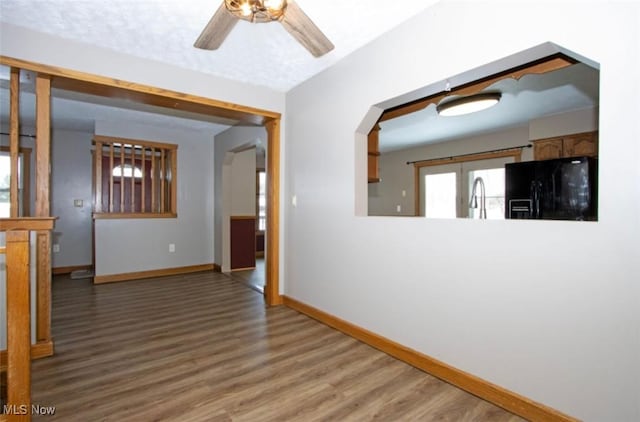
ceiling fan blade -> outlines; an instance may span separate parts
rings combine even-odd
[[[281,22],[285,29],[315,57],[321,56],[332,50],[334,46],[331,42],[301,9],[294,1],[288,1],[284,15]]]
[[[239,20],[231,14],[226,8],[223,2],[216,12],[212,17],[194,44],[194,47],[203,49],[212,50],[219,48],[222,43]]]

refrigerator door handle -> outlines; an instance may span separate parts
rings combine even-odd
[[[540,198],[542,186],[540,181],[532,180],[530,187],[530,195],[532,202],[532,218],[541,218],[540,211]]]

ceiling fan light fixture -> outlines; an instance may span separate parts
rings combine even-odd
[[[241,19],[253,22],[267,22],[280,20],[283,16],[287,5],[286,0],[224,0],[224,4],[227,10],[233,15]]]
[[[245,2],[240,5],[240,9],[242,16],[248,17],[249,16],[252,14],[252,10],[250,4],[247,2]]]
[[[194,43],[194,47],[207,50],[217,50],[240,19],[254,23],[265,23],[278,21],[291,36],[315,57],[319,57],[333,50],[334,46],[331,42],[295,2],[284,0],[223,0],[218,8]]]
[[[439,104],[436,109],[439,115],[448,117],[449,116],[458,116],[472,113],[487,109],[497,104],[501,98],[501,93],[482,93],[459,98]]]
[[[264,5],[268,10],[275,11],[281,11],[285,6],[285,0],[264,0]]]

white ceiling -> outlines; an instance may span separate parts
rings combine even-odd
[[[298,4],[335,45],[335,49],[322,57],[315,58],[289,35],[279,23],[256,24],[240,21],[219,49],[214,52],[193,48],[194,41],[223,0],[0,0],[0,21],[84,43],[140,57],[168,63],[221,77],[285,92],[334,64],[347,55],[437,2],[437,0],[404,0],[400,2],[385,0],[297,0]],[[382,123],[381,150],[400,149],[423,143],[441,141],[479,132],[485,132],[522,124],[531,119],[570,110],[598,106],[598,72],[584,66],[557,73],[554,80],[532,75],[521,79],[502,81],[493,87],[503,92],[501,103],[494,108],[475,115],[450,118],[438,117],[433,105],[422,111]],[[92,131],[96,120],[117,121],[134,121],[151,125],[179,127],[207,131],[214,135],[228,128],[233,122],[212,121],[204,116],[170,114],[168,110],[53,90],[52,110],[54,127],[66,129]],[[21,102],[23,126],[33,126],[33,108],[32,81],[24,80]],[[7,69],[0,66],[0,119],[5,122],[8,117]]]
[[[288,34],[278,22],[257,24],[240,20],[219,50],[207,51],[192,47],[195,40],[223,0],[1,0],[0,5],[0,21],[42,32],[144,58],[151,59],[234,80],[268,87],[285,92],[337,62],[342,58],[435,3],[438,0],[404,0],[400,2],[385,0],[297,0],[298,4],[334,44],[336,49],[316,59]]]
[[[433,104],[419,111],[380,123],[380,151],[385,152],[450,140],[482,133],[494,132],[503,129],[528,124],[529,121],[543,117],[577,110],[593,108],[599,106],[599,70],[582,63],[578,63],[568,67],[544,74],[528,74],[518,80],[511,78],[502,79],[483,90],[483,92],[500,92],[502,96],[498,104],[486,110],[472,114],[450,117],[439,116]],[[446,102],[450,98],[444,98],[441,103]]]
[[[400,4],[386,0],[297,0],[298,4],[334,44],[336,49],[316,59],[287,33],[279,23],[253,24],[240,20],[218,51],[208,51],[195,48],[193,43],[223,0],[0,0],[0,21],[37,31],[143,58],[150,59],[241,82],[268,87],[278,91],[285,92],[334,64],[341,59],[431,5],[438,0],[405,0]],[[214,135],[228,128],[231,123],[223,124],[195,115],[169,116],[166,111],[92,97],[53,91],[52,116],[54,127],[66,129],[92,131],[96,120],[119,121],[134,121],[151,125],[181,126],[208,131]],[[25,81],[21,102],[22,126],[33,126],[33,96],[30,92],[29,81]],[[8,121],[7,68],[0,70],[0,120]]]

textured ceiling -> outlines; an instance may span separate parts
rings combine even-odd
[[[241,82],[268,87],[284,92],[334,64],[342,58],[436,2],[435,0],[405,0],[399,8],[398,3],[382,0],[298,0],[297,3],[335,45],[335,49],[324,56],[315,58],[289,35],[279,23],[254,24],[240,20],[219,50],[213,51],[196,49],[193,44],[204,27],[223,0],[0,0],[0,21],[37,31],[139,57],[155,60]],[[182,126],[206,130],[214,134],[226,129],[229,125],[203,120],[201,116],[168,116],[160,110],[132,109],[132,105],[108,103],[91,98],[66,98],[54,92],[52,115],[55,127],[78,130],[92,130],[95,121],[101,119],[122,121],[129,120],[155,125]],[[33,124],[32,107],[26,107],[34,100],[28,91],[23,96],[22,124],[29,126]],[[0,88],[0,120],[6,121],[8,117],[8,93],[4,86]],[[0,82],[7,82],[8,69],[0,69]]]
[[[297,0],[298,4],[335,45],[335,49],[322,57],[315,58],[288,34],[279,23],[255,24],[239,21],[219,50],[213,51],[196,49],[192,44],[223,0],[0,0],[0,21],[69,39],[246,83],[264,86],[284,92],[334,64],[342,58],[435,3],[435,0],[405,0],[398,2],[383,0]],[[509,80],[502,84],[503,100],[499,106],[478,115],[455,118],[437,118],[434,107],[385,123],[381,136],[381,147],[387,151],[427,142],[439,141],[473,132],[496,130],[500,127],[517,125],[530,119],[567,110],[597,106],[597,74],[582,70],[573,79],[559,80],[552,86],[528,86],[527,83],[541,83],[545,78],[530,78],[514,85]],[[54,123],[60,128],[91,130],[95,121],[101,119],[120,121],[133,120],[153,125],[182,126],[217,133],[227,128],[229,123],[207,121],[200,116],[168,116],[161,110],[152,110],[125,104],[110,103],[82,96],[70,97],[54,93],[53,111]],[[0,87],[0,119],[6,122],[8,93]],[[0,69],[0,83],[8,79],[8,69]],[[22,113],[25,125],[31,124],[29,111]],[[25,93],[24,104],[33,100]],[[589,80],[586,85],[580,82],[585,77]]]
[[[298,0],[297,3],[335,45],[335,49],[324,56],[315,58],[289,35],[279,23],[253,24],[240,20],[219,50],[207,51],[194,48],[193,43],[223,0],[0,0],[0,21],[141,57],[155,60],[247,83],[270,87],[279,91],[286,91],[332,65],[345,56],[433,4],[436,0],[404,0],[400,2],[385,0]]]

